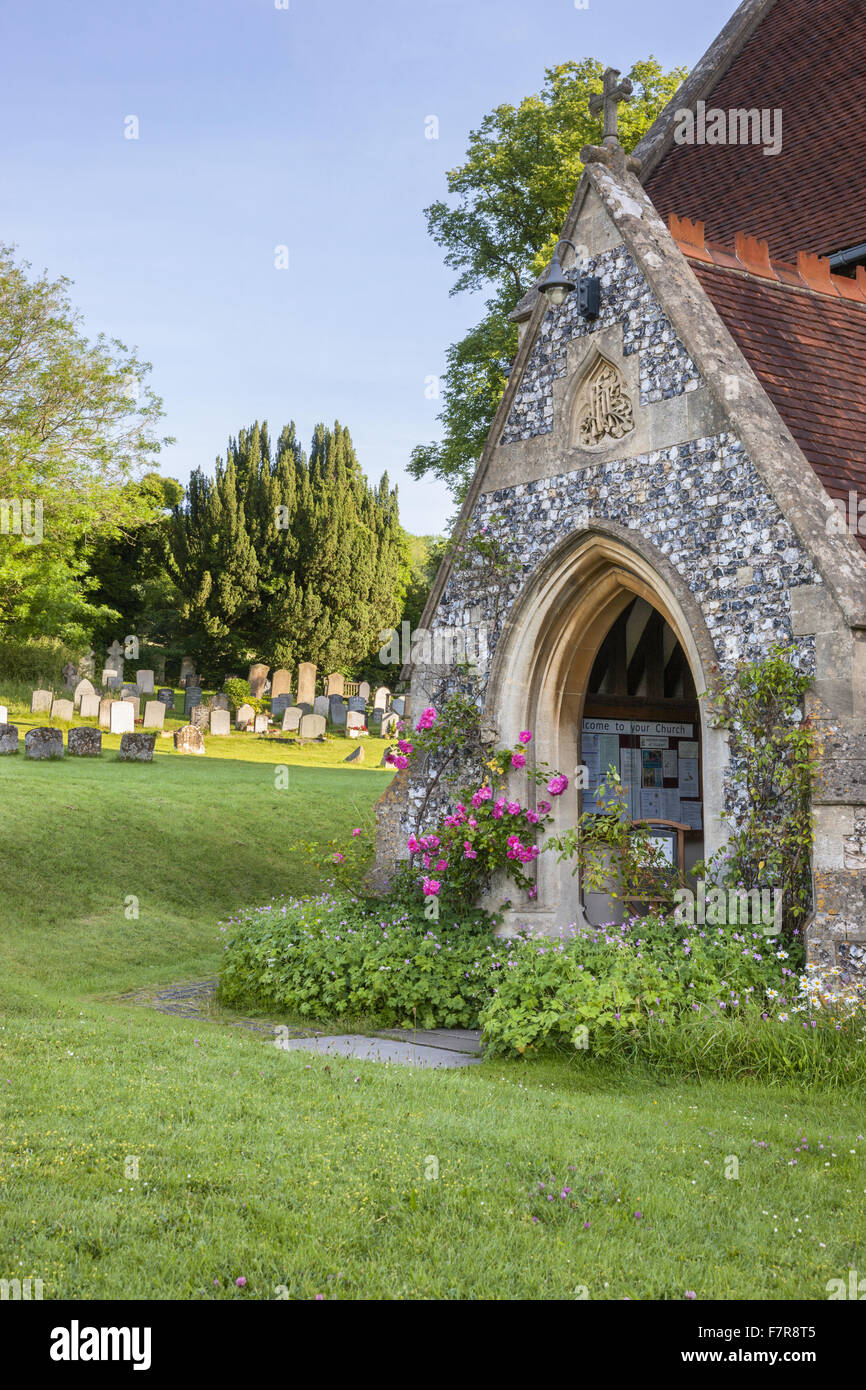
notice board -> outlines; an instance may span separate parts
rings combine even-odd
[[[604,809],[604,794],[601,786],[610,765],[616,767],[628,798],[629,819],[664,819],[685,823],[693,835],[702,831],[700,744],[694,723],[607,718],[586,718],[581,723],[581,760],[586,769],[587,784],[583,794],[583,811],[596,812]]]

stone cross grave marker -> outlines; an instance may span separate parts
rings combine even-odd
[[[64,678],[64,683],[67,688],[72,688],[75,686],[78,676],[77,668],[72,662],[67,662],[62,669],[62,674]]]
[[[121,644],[115,640],[107,650],[109,659],[107,664],[109,669],[112,669],[122,681],[124,670],[124,650]]]

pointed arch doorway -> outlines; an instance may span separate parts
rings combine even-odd
[[[572,534],[550,552],[514,602],[494,655],[485,712],[503,744],[514,743],[521,729],[532,729],[534,759],[570,776],[568,791],[554,801],[554,833],[575,825],[591,788],[579,791],[579,766],[603,776],[603,758],[615,751],[636,785],[632,805],[637,814],[673,808],[673,795],[700,805],[685,812],[696,821],[687,840],[686,865],[714,851],[723,841],[723,775],[728,753],[724,735],[711,726],[702,694],[716,655],[698,603],[669,561],[634,531],[602,522]],[[516,905],[505,914],[506,927],[525,923],[549,931],[585,919],[582,887],[569,862],[557,864],[554,854],[543,854],[536,862],[536,898]],[[644,725],[680,725],[685,732],[659,732]],[[668,738],[667,749],[640,741]],[[671,773],[673,752],[677,757],[676,777]]]

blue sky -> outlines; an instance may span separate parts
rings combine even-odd
[[[591,0],[587,10],[563,0],[291,0],[287,10],[263,0],[5,0],[0,25],[0,235],[37,268],[71,277],[87,332],[115,335],[153,363],[153,385],[166,403],[165,431],[178,439],[163,455],[162,470],[185,481],[194,466],[211,469],[228,436],[256,418],[267,418],[274,434],[291,417],[306,441],[319,418],[349,425],[365,472],[399,482],[403,524],[416,533],[440,530],[453,507],[441,484],[407,479],[404,468],[413,444],[438,437],[437,402],[425,398],[425,378],[443,371],[445,349],[479,319],[480,297],[448,297],[453,276],[427,234],[422,208],[445,193],[445,172],[462,159],[468,133],[493,105],[539,90],[547,65],[590,55],[623,70],[653,52],[665,66],[695,62],[735,8],[735,0],[704,0],[699,8],[673,0]],[[425,117],[438,116],[439,140],[425,139]],[[289,270],[275,269],[275,246],[288,247]],[[124,139],[125,117],[138,117],[139,139]]]

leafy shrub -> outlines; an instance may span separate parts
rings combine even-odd
[[[223,691],[228,697],[231,708],[235,711],[244,703],[250,703],[250,684],[248,680],[236,677],[230,677],[223,682]]]
[[[480,912],[467,921],[448,918],[444,913],[437,924],[425,919],[422,911],[355,897],[324,895],[306,900],[276,899],[262,908],[245,911],[221,927],[225,950],[218,995],[228,1005],[289,1012],[313,1020],[364,1018],[382,1027],[476,1027],[480,1008],[490,995],[492,973],[501,969],[509,946],[492,938],[489,919]]]
[[[82,652],[56,639],[47,637],[35,637],[25,640],[2,635],[0,639],[0,680],[8,684],[27,684],[31,689],[36,686],[59,687],[63,685],[62,668],[69,662],[77,663]]]

